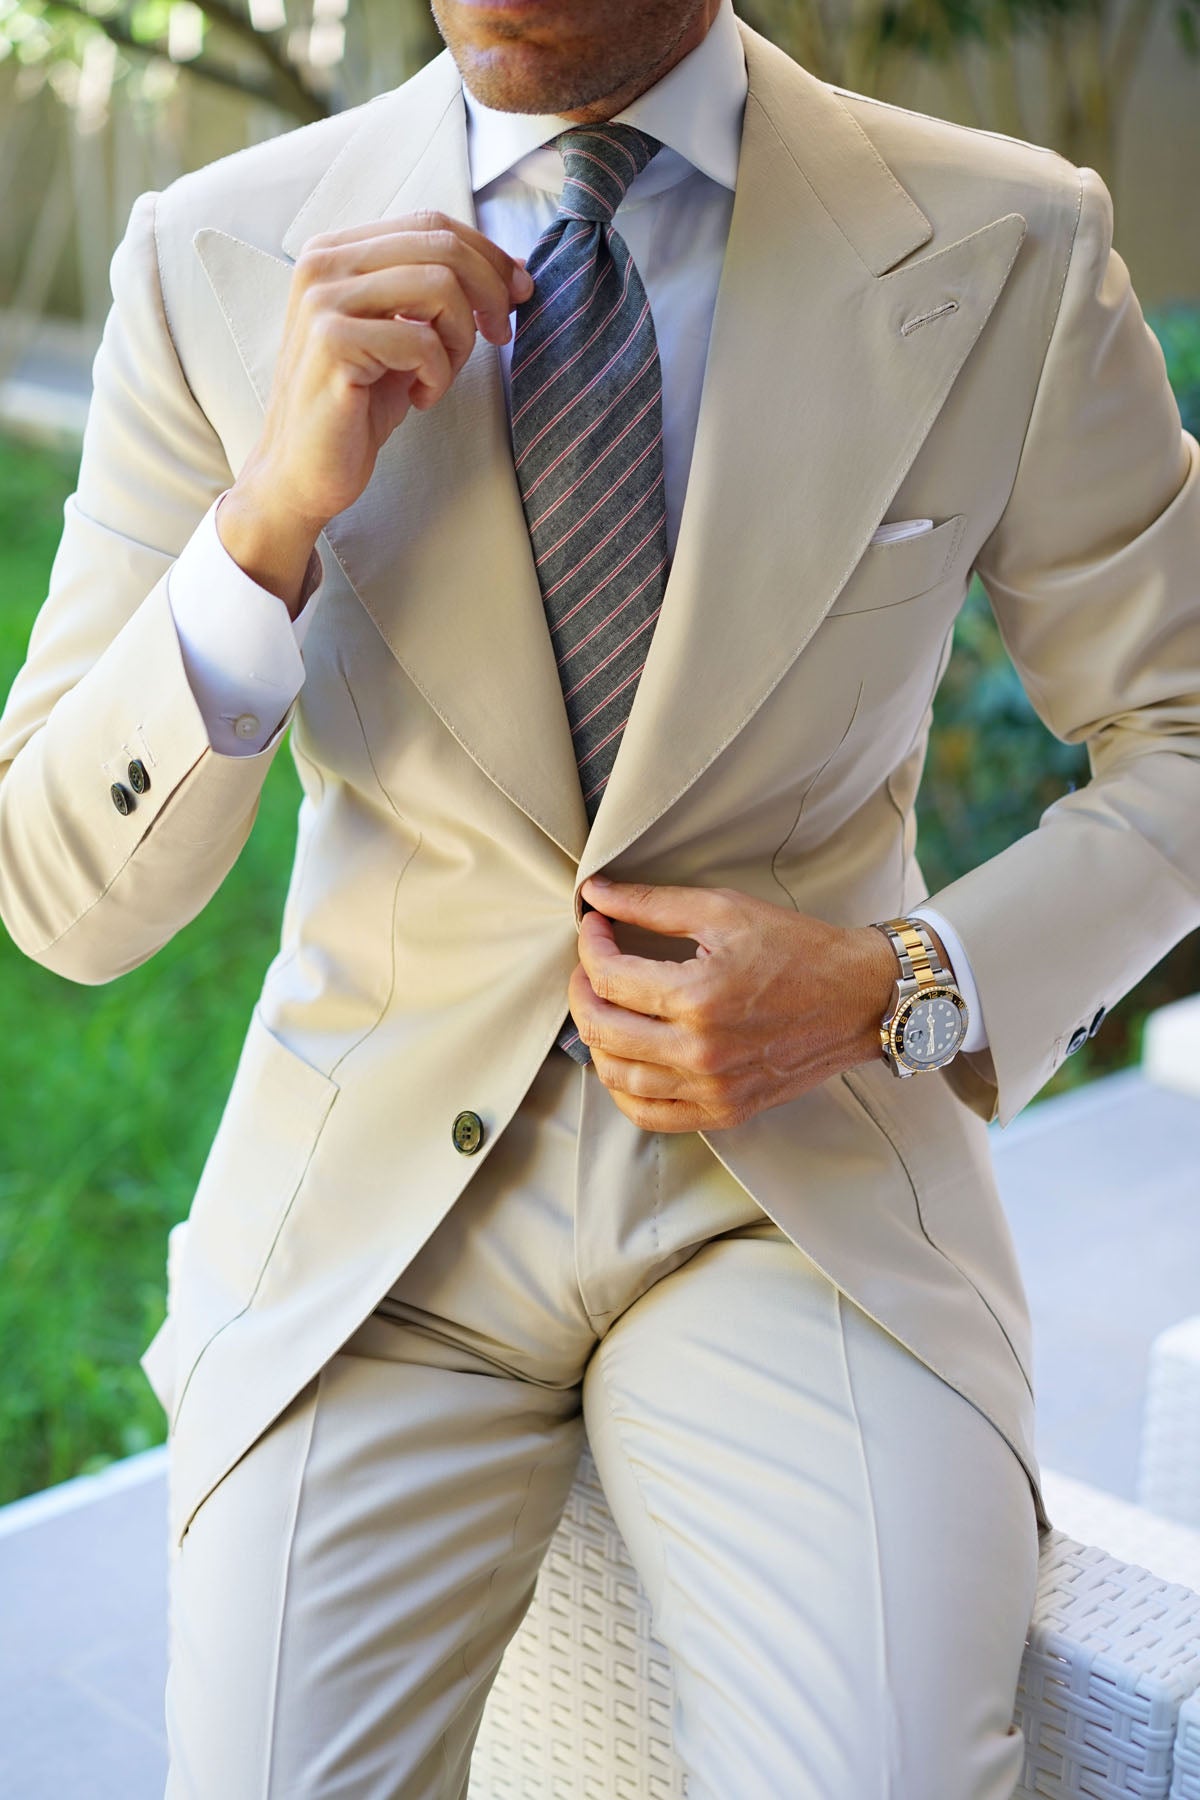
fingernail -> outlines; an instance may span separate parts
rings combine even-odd
[[[587,878],[592,885],[605,888],[614,885],[610,878],[598,874],[594,874]]]
[[[528,298],[534,290],[535,283],[533,278],[525,268],[519,268],[514,272],[513,283],[513,289],[520,299]]]

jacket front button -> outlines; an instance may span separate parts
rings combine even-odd
[[[469,1110],[464,1110],[457,1115],[453,1123],[452,1132],[453,1141],[457,1150],[464,1155],[474,1154],[479,1148],[483,1141],[484,1132],[482,1122],[478,1114]]]
[[[110,795],[115,808],[122,816],[126,816],[133,810],[136,803],[131,793],[122,784],[114,783],[110,789]]]
[[[146,793],[150,787],[150,780],[144,764],[139,760],[134,760],[129,764],[127,774],[128,783],[134,794],[140,796]]]

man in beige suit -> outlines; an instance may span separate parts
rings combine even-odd
[[[1028,1309],[988,1161],[986,1120],[1008,1122],[1137,979],[1200,920],[1200,463],[1118,255],[1103,182],[1048,150],[919,115],[820,83],[713,0],[435,0],[447,50],[395,93],[219,162],[137,201],[119,251],[84,452],[46,602],[0,727],[0,908],[21,947],[72,980],[104,982],[146,959],[205,904],[239,853],[286,725],[305,793],[283,930],[188,1222],[172,1232],[169,1314],[143,1361],[170,1418],[171,1662],[167,1702],[174,1800],[461,1797],[485,1694],[568,1491],[584,1428],[676,1666],[678,1743],[699,1800],[1007,1800],[1021,1771],[1011,1709],[1046,1515],[1037,1481]],[[543,388],[576,360],[549,266],[585,283],[620,269],[643,357],[623,388],[587,376],[605,461],[631,425],[630,383],[646,374],[648,427],[607,538],[646,516],[656,578],[601,781],[569,678],[535,491],[527,459],[578,392],[542,422]],[[1002,854],[929,898],[916,859],[913,808],[935,690],[971,571],[979,571],[1024,684],[1051,730],[1089,746],[1093,778]],[[604,597],[619,568],[587,532],[599,500],[570,515]],[[569,463],[552,506],[577,505],[590,466]]]

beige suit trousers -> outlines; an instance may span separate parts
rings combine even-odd
[[[529,1601],[539,1563],[565,1503],[585,1428],[617,1521],[649,1593],[677,1681],[676,1743],[689,1771],[689,1800],[1011,1800],[1023,1747],[1011,1724],[1018,1670],[1036,1586],[1038,1539],[1029,1479],[991,1422],[851,1301],[772,1223],[695,1134],[646,1134],[623,1116],[595,1072],[553,1049],[501,1139],[392,1291],[206,1498],[170,1565],[169,1800],[463,1800],[475,1731],[499,1660]]]

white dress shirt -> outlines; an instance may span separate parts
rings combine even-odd
[[[616,117],[658,138],[662,147],[631,183],[613,218],[633,257],[649,298],[662,368],[664,480],[668,550],[674,552],[692,455],[712,319],[734,200],[747,81],[745,61],[731,0],[724,0],[703,41]],[[307,582],[310,592],[294,624],[283,602],[253,582],[225,551],[214,524],[220,495],[168,574],[168,595],[189,681],[216,750],[227,755],[255,753],[268,745],[305,679],[301,645],[321,596],[325,570],[320,546]],[[478,229],[516,258],[526,258],[556,214],[565,174],[561,153],[550,141],[573,124],[561,116],[496,111],[482,104],[464,83],[469,164]],[[964,1049],[983,1049],[987,1040],[966,954],[953,929],[935,912],[920,908],[913,916],[923,917],[941,936],[972,1018]],[[497,348],[509,418],[511,341]]]

